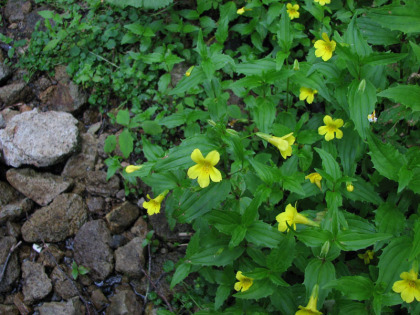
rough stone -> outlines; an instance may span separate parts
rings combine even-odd
[[[0,62],[0,83],[2,83],[8,79],[11,76],[12,72],[10,68],[2,62]]]
[[[11,105],[20,101],[25,101],[30,93],[29,89],[27,87],[26,83],[20,82],[15,82],[0,88],[0,101],[4,103],[6,105]]]
[[[41,106],[47,110],[51,110],[67,112],[74,112],[81,108],[85,103],[86,105],[87,98],[86,94],[74,83],[70,81],[66,84],[59,83],[55,85],[49,87],[44,91],[40,93]]]
[[[54,292],[62,298],[66,300],[67,300],[73,297],[78,296],[78,292],[69,279],[62,273],[57,266],[56,266],[51,274],[51,279],[53,283]],[[66,271],[66,266],[61,265],[63,266],[60,266],[63,271]]]
[[[79,315],[85,313],[83,304],[78,297],[76,297],[66,302],[55,302],[45,303],[41,306],[38,309],[40,315]]]
[[[17,22],[24,20],[24,13],[22,9],[20,9],[24,6],[25,2],[26,1],[20,0],[8,0],[4,12],[6,19],[8,19],[10,23]]]
[[[103,197],[89,197],[87,198],[86,199],[86,203],[90,212],[97,213],[103,212],[105,208],[105,201]]]
[[[98,310],[102,309],[105,305],[109,303],[108,299],[106,297],[100,289],[95,289],[91,294],[91,300],[96,309]]]
[[[186,232],[190,232],[191,228],[186,224],[176,224],[173,230],[170,229],[168,223],[166,219],[164,209],[160,213],[150,216],[149,217],[149,222],[152,226],[152,228],[158,236],[165,240],[172,241],[181,241],[185,239],[185,238],[180,237],[179,233]]]
[[[50,267],[51,268],[56,266],[56,263],[60,263],[64,256],[64,252],[60,250],[57,246],[51,244],[48,246],[48,250],[43,249],[39,255],[37,262],[42,264],[46,267]]]
[[[130,231],[134,236],[143,238],[143,240],[146,236],[148,232],[147,222],[141,217],[140,216],[134,224]]]
[[[13,305],[8,305],[0,304],[0,314],[9,315],[19,315],[20,313],[18,309]]]
[[[86,184],[86,190],[93,195],[97,195],[101,196],[106,197],[114,196],[119,189],[120,185],[119,178],[115,176],[111,177],[108,182],[106,179],[106,171],[90,171],[87,173]]]
[[[143,266],[145,261],[144,254],[144,249],[142,246],[143,239],[139,237],[136,237],[123,247],[118,248],[115,252],[116,262],[115,267],[116,271],[132,277],[140,277],[143,275],[141,269]]]
[[[140,213],[139,208],[135,205],[129,202],[125,202],[122,204],[118,205],[113,208],[111,212],[106,215],[106,219],[109,225],[110,229],[112,233],[117,234],[122,232],[132,224],[138,217]]]
[[[111,233],[103,220],[94,220],[86,223],[79,230],[74,240],[74,256],[76,263],[90,269],[89,275],[95,280],[104,280],[112,271],[114,267],[114,259],[113,252],[109,245],[111,241]]]
[[[41,206],[46,206],[61,193],[67,191],[73,183],[72,180],[66,179],[59,176],[48,173],[39,173],[34,170],[29,168],[23,169],[11,169],[7,171],[6,176],[10,184],[27,197],[31,199]]]
[[[18,110],[13,110],[9,108],[5,108],[5,109],[0,112],[0,113],[4,120],[4,125],[5,126],[0,128],[4,128],[8,125],[7,124],[12,118],[20,113]]]
[[[171,76],[171,84],[172,86],[176,86],[180,80],[184,77],[187,70],[188,70],[189,66],[184,63],[179,63],[174,66],[170,74]]]
[[[7,221],[12,221],[17,220],[21,218],[27,213],[31,211],[33,207],[33,203],[31,199],[26,198],[24,199],[16,202],[10,203],[4,206],[0,206],[0,224],[1,224]]]
[[[7,183],[5,182],[0,182],[0,206],[6,205],[7,204],[15,200],[19,197],[19,193]]]
[[[3,116],[0,112],[0,129],[2,129],[6,127],[6,121],[5,121]]]
[[[12,236],[18,239],[21,235],[21,231],[20,230],[21,226],[19,224],[12,222],[9,221],[6,223],[7,235]]]
[[[37,242],[41,241],[52,242],[57,242],[65,240],[68,237],[74,235],[87,220],[87,209],[82,198],[78,195],[70,193],[69,194],[65,193],[60,195],[48,206],[35,211],[31,218],[22,225],[22,233],[23,239],[27,242]]]
[[[0,129],[0,147],[3,151],[3,158],[8,166],[18,167],[23,164],[33,165],[39,167],[49,166],[59,162],[75,151],[78,143],[78,134],[77,121],[71,114],[60,112],[52,112],[38,113],[36,109],[17,115],[10,120],[5,129]]]
[[[67,162],[62,173],[62,177],[63,176],[74,178],[79,178],[86,177],[88,171],[94,171],[95,164],[97,160],[98,155],[97,148],[97,141],[94,135],[86,133],[81,135],[82,150],[81,153],[72,156]]]
[[[50,293],[52,289],[51,281],[48,277],[46,273],[43,265],[26,260],[22,265],[22,272],[23,286],[22,290],[24,297],[24,302],[29,303],[42,299]]]
[[[141,315],[141,304],[137,301],[136,296],[131,290],[119,290],[115,295],[110,298],[110,304],[107,308],[106,315]]]
[[[14,251],[10,258],[2,281],[0,284],[0,293],[6,292],[10,290],[12,285],[18,278],[20,274],[20,267],[18,263],[17,251]],[[7,236],[0,239],[0,270],[2,270],[10,250],[17,242],[15,238],[11,236]]]

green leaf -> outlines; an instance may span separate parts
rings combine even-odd
[[[324,170],[332,177],[334,181],[336,181],[341,178],[342,174],[340,168],[338,164],[331,154],[322,149],[318,148],[314,148],[317,153],[318,153],[322,160],[322,165]]]
[[[420,63],[420,46],[415,43],[411,41],[410,40],[410,45],[416,57],[418,63],[419,61]]]
[[[219,309],[230,295],[230,294],[232,290],[232,286],[224,285],[222,284],[221,286],[220,284],[216,292],[214,308],[215,308],[215,310]]]
[[[369,18],[365,17],[359,17],[357,20],[357,24],[363,34],[366,38],[368,43],[374,45],[391,45],[399,43],[399,37],[398,39],[399,32],[395,31],[390,31],[386,28],[382,28],[379,23]]]
[[[131,153],[133,152],[133,144],[134,140],[131,134],[128,129],[125,128],[121,133],[118,138],[119,146],[122,153],[125,158],[128,158]]]
[[[379,93],[378,92],[378,96],[385,97],[393,100],[394,102],[403,104],[414,111],[420,111],[420,86],[416,85],[397,85],[399,86],[389,88]]]
[[[186,115],[183,113],[175,113],[171,115],[163,118],[160,121],[159,119],[159,124],[171,129],[172,128],[174,128],[180,126],[186,122]]]
[[[117,123],[126,127],[128,127],[130,122],[130,114],[128,110],[120,110],[117,115],[116,118]]]
[[[79,266],[78,269],[78,271],[80,275],[84,275],[90,272],[90,269],[83,266]]]
[[[389,233],[393,234],[397,236],[404,228],[406,219],[403,213],[398,210],[395,206],[390,203],[384,203],[376,210],[375,219],[376,224],[378,227],[378,231],[382,233]]]
[[[229,248],[231,249],[239,245],[245,237],[247,230],[247,228],[241,225],[237,225],[232,234],[232,238],[229,244]]]
[[[358,180],[351,183],[353,184],[354,188],[353,192],[347,192],[347,190],[344,191],[344,196],[349,199],[353,200],[369,202],[373,204],[378,205],[382,203],[383,201],[378,192],[375,191],[371,183],[366,182],[360,177],[354,177]]]
[[[278,23],[277,40],[279,45],[283,52],[288,53],[290,50],[293,40],[293,28],[290,27],[290,19],[286,11],[286,6],[284,6],[282,12],[280,19]]]
[[[256,107],[251,108],[251,114],[256,124],[258,129],[262,132],[268,133],[271,131],[271,127],[273,123],[276,116],[276,109],[274,103],[270,99],[266,98],[258,97],[256,100]]]
[[[270,252],[266,259],[267,264],[267,268],[268,268],[273,272],[282,272],[287,270],[291,266],[293,261],[295,257],[295,241],[293,235],[288,235],[281,240],[278,248],[273,248]]]
[[[305,276],[304,283],[306,290],[306,294],[308,298],[315,284],[318,284],[321,289],[328,283],[336,278],[334,265],[330,261],[326,261],[316,258],[312,258],[309,262],[305,270]],[[323,289],[319,291],[319,301],[323,301],[328,294],[331,289]]]
[[[142,126],[142,128],[146,134],[155,135],[157,135],[162,133],[162,129],[160,125],[155,121],[150,121],[143,121]]]
[[[148,161],[155,161],[160,158],[164,156],[164,152],[162,148],[156,144],[152,144],[147,138],[143,137],[142,136],[143,152],[143,153]]]
[[[410,254],[409,259],[410,261],[416,258],[420,253],[420,221],[418,220],[417,220],[414,226],[414,234],[413,245]]]
[[[246,226],[250,226],[258,217],[258,209],[262,203],[266,201],[270,195],[272,191],[270,187],[268,187],[265,185],[259,185],[254,195],[256,197],[254,197],[249,205],[245,210],[241,220],[242,224]]]
[[[320,247],[327,241],[332,240],[333,236],[331,232],[327,230],[313,229],[306,229],[295,233],[298,239],[302,242],[309,247]]]
[[[367,138],[370,152],[367,154],[370,154],[375,169],[382,175],[394,181],[398,181],[398,175],[399,171],[402,167],[405,162],[404,156],[393,146],[389,143],[385,144],[373,134],[369,133]]]
[[[275,174],[276,172],[274,168],[264,164],[260,162],[253,158],[248,158],[248,160],[251,165],[254,169],[259,178],[263,181],[268,185],[270,185],[274,182],[275,178]]]
[[[114,135],[108,135],[105,141],[104,148],[104,152],[106,153],[110,153],[115,150],[117,142],[116,136]]]
[[[362,79],[366,82],[364,90],[360,90],[359,86],[362,82],[355,79],[350,85],[348,95],[348,100],[350,117],[354,123],[355,127],[362,139],[366,139],[366,135],[369,128],[370,128],[370,124],[368,119],[368,115],[372,113],[375,108],[376,100],[377,102],[376,93],[376,89],[370,81],[366,79]]]
[[[363,37],[361,32],[358,27],[356,23],[356,17],[355,15],[349,24],[346,32],[344,38],[345,42],[349,45],[350,45],[350,49],[357,55],[360,57],[364,57],[370,55],[372,52],[372,48],[368,45],[366,40]]]
[[[266,280],[254,281],[254,282],[250,289],[244,292],[240,292],[233,295],[235,298],[248,299],[253,299],[257,300],[271,295],[273,292],[273,288],[270,282],[271,281],[264,279]]]
[[[363,59],[363,63],[369,65],[375,66],[380,65],[385,65],[395,63],[400,60],[403,59],[409,55],[406,53],[401,53],[379,52],[374,52],[374,53]]]
[[[189,275],[191,268],[192,265],[188,263],[182,262],[177,268],[173,276],[171,281],[170,288],[173,289],[173,287],[182,281]]]
[[[60,42],[62,40],[58,39],[53,39],[47,43],[43,49],[44,52],[47,52],[52,50],[55,49]]]
[[[366,233],[362,233],[345,230],[343,231],[339,231],[336,238],[336,242],[339,247],[346,251],[357,250],[363,249],[372,245],[379,241],[390,239],[392,236],[392,234],[384,233],[372,233],[370,234]]]
[[[393,30],[397,30],[406,33],[415,33],[420,32],[420,14],[418,13],[420,8],[418,5],[414,5],[410,6],[408,5],[402,6],[398,3],[396,3],[391,5],[369,10],[367,16],[368,17],[377,22],[384,27]]]
[[[389,291],[395,281],[400,280],[399,274],[404,271],[408,271],[410,265],[407,259],[411,251],[412,241],[410,238],[404,236],[392,240],[387,247],[384,248],[382,253],[379,259],[378,268],[379,266],[379,274],[378,278],[377,283],[384,283],[387,292]]]
[[[178,180],[174,174],[170,173],[153,173],[148,176],[142,178],[143,182],[147,185],[151,187],[152,187],[154,192],[159,193],[166,190],[170,190],[173,189],[178,186]]]
[[[201,67],[195,67],[189,77],[185,76],[180,80],[175,88],[169,92],[169,95],[181,94],[188,91],[190,88],[194,88],[200,84],[203,83],[206,78],[206,75]]]
[[[262,59],[254,60],[243,63],[236,65],[235,71],[239,74],[243,74],[248,77],[254,75],[258,76],[262,76],[264,72],[268,72],[272,70],[276,67],[276,61],[272,58],[264,58]]]
[[[189,262],[194,265],[209,266],[225,266],[232,263],[234,261],[243,254],[244,248],[242,247],[238,247],[230,249],[223,245],[214,245],[208,248],[204,248],[200,251],[190,257]]]
[[[172,3],[173,3],[173,0],[106,0],[106,2],[117,6],[123,8],[130,6],[137,8],[152,9],[157,10],[155,9],[160,9],[167,6]]]
[[[345,276],[333,281],[326,285],[327,288],[334,288],[342,292],[345,297],[349,299],[361,301],[365,300],[369,300],[373,294],[374,290],[374,286],[373,282],[369,279],[365,277],[361,276]]]
[[[270,225],[261,221],[256,221],[250,226],[248,228],[246,236],[246,240],[259,246],[273,248],[277,247],[279,243],[284,237],[281,232],[274,228]]]

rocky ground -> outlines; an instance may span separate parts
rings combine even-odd
[[[30,82],[23,81],[23,72],[3,63],[9,46],[2,44],[0,51],[0,298],[0,314],[154,314],[157,310],[147,297],[147,292],[156,291],[162,299],[170,301],[173,294],[170,289],[162,265],[169,260],[176,262],[184,253],[184,246],[177,246],[188,241],[179,230],[170,231],[163,213],[148,218],[142,206],[143,198],[127,200],[120,177],[116,176],[107,181],[104,161],[107,157],[103,149],[107,134],[117,132],[97,110],[91,109],[86,104],[87,94],[72,82],[65,72],[65,66],[57,66],[54,78],[42,73]],[[1,10],[3,23],[0,32],[14,39],[29,38],[36,22],[40,17],[35,13],[39,10],[30,1],[10,0]],[[89,273],[74,280],[71,274],[73,262],[90,269]],[[143,242],[150,230],[154,230],[154,237],[159,241],[159,245],[143,247]]]

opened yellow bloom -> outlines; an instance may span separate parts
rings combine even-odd
[[[323,120],[325,126],[322,126],[318,128],[318,133],[321,135],[325,135],[325,140],[328,141],[332,140],[335,137],[340,140],[343,136],[343,132],[338,129],[343,126],[344,123],[342,119],[337,119],[333,120],[329,115],[326,115]]]
[[[300,93],[299,98],[301,100],[305,100],[306,98],[307,103],[310,104],[312,103],[314,99],[314,95],[318,93],[318,91],[310,88],[305,87],[301,87],[300,89]]]
[[[300,14],[298,11],[299,9],[299,5],[297,4],[292,5],[291,3],[286,4],[287,12],[291,20],[293,20],[295,18],[299,18]]]
[[[159,213],[160,213],[161,205],[161,204],[168,192],[168,190],[164,191],[164,192],[154,199],[151,199],[148,193],[147,195],[148,201],[143,202],[143,208],[147,209],[148,216],[149,215],[153,215]]]
[[[195,66],[191,66],[186,72],[185,74],[188,78],[190,76]]]
[[[330,4],[331,2],[331,0],[314,0],[314,2],[318,3],[322,6],[324,6],[326,4]]]
[[[311,173],[305,177],[305,179],[309,179],[312,184],[316,184],[317,188],[318,187],[321,191],[322,189],[321,183],[322,177],[319,173],[315,172],[313,173]]]
[[[412,269],[408,272],[404,272],[399,276],[404,280],[396,281],[393,285],[392,290],[397,293],[401,293],[401,297],[405,302],[409,303],[413,302],[414,298],[418,301],[420,301],[420,280],[418,280],[418,273]]]
[[[237,291],[245,292],[246,291],[251,287],[253,283],[253,279],[245,276],[244,277],[241,271],[238,271],[236,275],[236,279],[240,281],[238,282],[236,282],[234,286],[234,289]]]
[[[310,299],[306,307],[300,306],[299,307],[299,311],[296,312],[295,315],[322,315],[322,313],[317,310],[317,303],[319,286],[315,285],[313,289],[311,294]]]
[[[126,173],[130,174],[131,173],[141,169],[144,166],[138,165],[130,165],[125,168]]]
[[[292,149],[291,145],[293,145],[295,141],[295,136],[294,138],[293,133],[290,133],[286,135],[281,137],[277,137],[263,133],[258,132],[256,135],[261,138],[267,141],[279,149],[280,153],[284,159],[292,155]]]
[[[358,254],[358,256],[359,258],[364,260],[364,264],[369,264],[372,259],[373,259],[374,255],[374,251],[370,250],[367,250],[366,252],[362,254]]]
[[[336,42],[333,40],[330,41],[327,34],[322,32],[322,36],[323,40],[317,40],[314,45],[315,49],[315,53],[316,57],[321,57],[325,61],[329,60],[332,56],[332,54],[335,50],[336,46]]]
[[[278,228],[279,231],[282,232],[288,231],[288,225],[292,227],[295,231],[296,229],[296,224],[304,224],[312,226],[318,226],[318,224],[307,218],[305,216],[298,213],[296,208],[294,207],[290,204],[289,203],[286,207],[285,211],[276,216],[276,221],[279,223]]]
[[[350,183],[346,185],[346,188],[348,192],[353,192],[354,188],[354,186]]]
[[[245,13],[247,11],[252,11],[252,9],[247,9],[244,7],[241,8],[237,10],[237,14],[241,15]]]
[[[222,179],[221,172],[214,167],[220,160],[220,154],[216,150],[212,151],[204,158],[200,150],[195,148],[191,155],[191,159],[197,164],[189,168],[187,174],[189,178],[194,179],[198,178],[198,183],[202,189],[206,187],[210,184],[210,179],[214,182],[220,182]]]

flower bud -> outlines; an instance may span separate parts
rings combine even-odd
[[[300,70],[299,63],[299,62],[296,58],[294,61],[293,70],[298,71]]]
[[[347,184],[346,188],[348,192],[353,192],[354,188],[354,187],[351,183],[347,183]]]
[[[216,122],[215,122],[212,120],[208,120],[208,122],[207,120],[208,124],[214,127],[216,126]]]
[[[362,79],[358,87],[358,92],[363,93],[364,93],[366,86],[366,80],[364,79]]]

